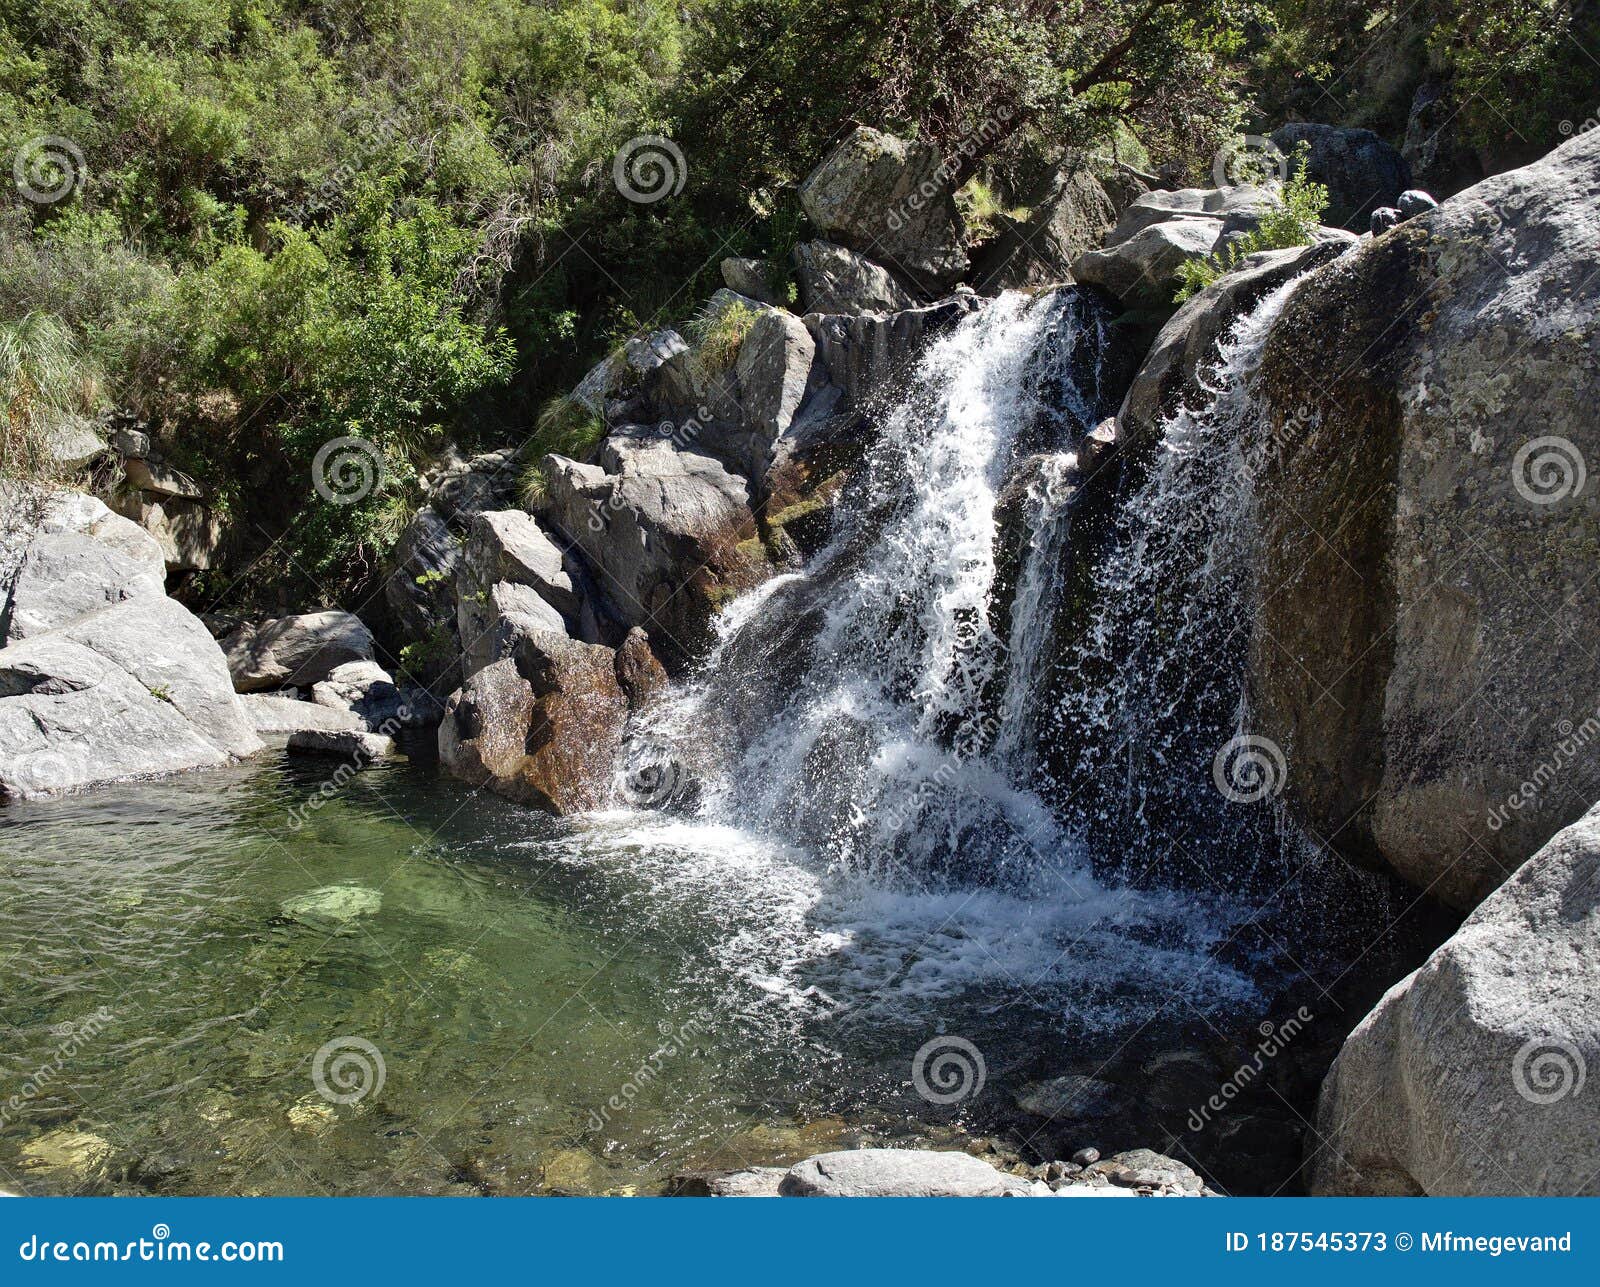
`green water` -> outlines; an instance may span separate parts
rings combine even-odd
[[[1244,959],[1225,905],[1103,887],[1042,862],[1034,889],[926,886],[915,877],[875,884],[731,829],[657,814],[613,813],[560,823],[442,778],[431,764],[398,760],[342,782],[327,761],[276,756],[234,768],[116,786],[0,811],[0,1190],[36,1193],[387,1194],[659,1193],[682,1171],[776,1164],[863,1142],[969,1145],[974,1135],[1004,1135],[1032,1160],[1067,1155],[1078,1145],[1168,1147],[1228,1178],[1248,1133],[1185,1134],[1187,1110],[1235,1067],[1273,1006],[1270,964]],[[1116,1121],[1018,1121],[1016,1088],[1066,1072],[1113,1079],[1129,1099]],[[1230,1183],[1269,1192],[1298,1164],[1297,1130],[1315,1092],[1315,1067],[1291,1107],[1263,1090],[1275,1145]],[[918,1084],[919,1056],[955,1038],[982,1055],[982,1073],[948,1101]]]
[[[0,1187],[33,1192],[319,1193],[654,1192],[677,1169],[785,1161],[862,1138],[918,1132],[920,1102],[870,1057],[815,1049],[790,1021],[795,1007],[745,978],[738,917],[766,915],[747,895],[677,897],[661,874],[696,855],[652,843],[655,874],[642,875],[628,840],[576,862],[593,845],[549,820],[403,764],[372,769],[324,800],[325,762],[285,760],[115,787],[0,811],[0,1014],[6,1037],[0,1075]],[[366,1086],[360,1099],[332,1102],[313,1080],[318,1050],[356,1037],[383,1060],[379,1089],[371,1056],[347,1083],[335,1058],[322,1081],[336,1096]]]

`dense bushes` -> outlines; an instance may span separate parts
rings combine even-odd
[[[205,482],[251,549],[282,535],[286,555],[252,577],[247,590],[295,604],[336,595],[366,574],[408,504],[415,465],[446,438],[502,442],[549,434],[581,447],[595,426],[559,416],[540,432],[535,410],[571,387],[589,363],[642,328],[687,316],[716,285],[723,255],[764,253],[781,265],[804,231],[792,188],[842,132],[860,121],[926,137],[954,161],[956,183],[979,173],[1010,200],[1069,148],[1143,150],[1198,177],[1212,150],[1243,118],[1242,81],[1288,98],[1297,60],[1344,57],[1351,6],[1341,0],[867,0],[840,7],[781,0],[356,0],[0,0],[0,119],[11,165],[33,140],[64,138],[71,182],[52,201],[13,199],[0,217],[0,321],[49,316],[98,372],[103,399],[149,420],[171,456]],[[1557,5],[1564,22],[1524,44],[1534,0],[1474,4],[1440,15],[1427,39],[1466,77],[1497,48],[1511,71],[1468,104],[1481,114],[1510,92],[1552,104],[1550,44],[1589,12],[1584,2]],[[388,485],[356,506],[311,505],[311,463],[323,442],[353,434],[381,449]],[[612,181],[612,158],[627,140],[648,133],[678,140],[687,174],[670,200],[629,201]]]

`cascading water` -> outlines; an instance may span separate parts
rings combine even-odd
[[[1081,1017],[1141,993],[1239,999],[1250,985],[1204,956],[1230,923],[1228,909],[1210,898],[1101,884],[1080,839],[1051,806],[1046,753],[1055,716],[1044,703],[1059,642],[1055,616],[1073,541],[1075,441],[1104,414],[1098,379],[1108,331],[1099,307],[1071,289],[1039,298],[1007,293],[929,347],[836,510],[832,539],[801,572],[772,580],[724,612],[720,640],[697,678],[657,704],[638,724],[624,769],[632,800],[667,806],[648,839],[630,814],[627,847],[642,853],[669,835],[674,849],[741,853],[754,843],[783,856],[784,879],[803,891],[788,914],[794,934],[775,952],[753,928],[737,934],[735,948],[763,978],[882,996],[886,990],[941,992],[985,983],[1058,987],[1070,995],[1062,1008]]]
[[[762,589],[731,612],[704,679],[656,714],[649,732],[655,750],[676,745],[701,777],[701,814],[822,850],[843,871],[927,883],[953,879],[1003,885],[1037,864],[1036,851],[1047,849],[1058,863],[1071,848],[1046,809],[1006,773],[1008,758],[1019,755],[1031,702],[1027,687],[1048,631],[1051,573],[1072,441],[1091,417],[1073,368],[1094,368],[1101,335],[1098,315],[1074,293],[1037,301],[1009,294],[931,348],[909,394],[889,412],[856,487],[845,497],[832,541],[803,573]],[[1020,519],[1030,534],[1008,619],[1004,610],[997,511],[1008,476],[1030,451],[1041,451]],[[703,729],[721,726],[717,745],[707,761]]]
[[[1201,375],[1204,397],[1168,417],[1146,471],[1119,504],[1088,577],[1090,610],[1081,631],[1063,646],[1054,707],[1043,731],[1061,763],[1057,812],[1121,880],[1144,877],[1230,889],[1247,887],[1256,872],[1269,877],[1284,843],[1272,803],[1285,770],[1276,747],[1248,734],[1245,673],[1255,595],[1256,457],[1266,444],[1253,383],[1269,331],[1296,284],[1290,281],[1268,295],[1221,342],[1218,363]]]

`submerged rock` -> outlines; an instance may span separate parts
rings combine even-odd
[[[1323,1085],[1315,1130],[1307,1139],[1308,1184],[1313,1195],[1593,1195],[1600,1192],[1600,1097],[1587,1079],[1600,1068],[1600,938],[1600,806],[1557,835],[1479,906],[1422,967],[1394,986],[1349,1036]]]
[[[19,1162],[24,1175],[53,1189],[75,1192],[103,1183],[114,1149],[108,1141],[93,1132],[64,1128],[51,1131],[25,1143],[19,1151]]]
[[[350,885],[334,885],[320,888],[287,900],[280,906],[284,915],[297,921],[347,923],[363,917],[378,914],[382,905],[381,891],[365,887]]]
[[[1126,1096],[1120,1088],[1109,1082],[1089,1076],[1067,1075],[1026,1087],[1016,1098],[1017,1105],[1025,1112],[1046,1118],[1071,1120],[1094,1120],[1115,1115],[1126,1105]]]

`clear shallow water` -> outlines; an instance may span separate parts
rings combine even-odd
[[[440,779],[428,764],[375,767],[293,826],[293,810],[317,799],[327,763],[278,757],[253,765],[120,786],[0,812],[0,962],[6,1039],[0,1085],[21,1101],[0,1104],[0,1185],[54,1193],[86,1187],[83,1174],[53,1165],[68,1131],[98,1135],[111,1151],[87,1170],[93,1191],[265,1193],[655,1191],[674,1170],[783,1161],[866,1138],[942,1139],[1001,1100],[1007,1073],[1038,1053],[1041,1031],[1112,1038],[1111,1017],[1161,1005],[1179,985],[1207,1004],[1244,1003],[1252,992],[1240,976],[1176,945],[1150,942],[1148,972],[1107,969],[1115,919],[1075,917],[1070,900],[855,887],[729,830],[625,812],[563,825]],[[912,1083],[912,1055],[939,1032],[963,1034],[985,1054],[990,1087],[950,1108],[925,1101]],[[351,1036],[370,1042],[384,1061],[383,1087],[352,1103],[329,1103],[312,1080],[317,1050]],[[344,1087],[331,1063],[324,1078],[336,1095]]]

